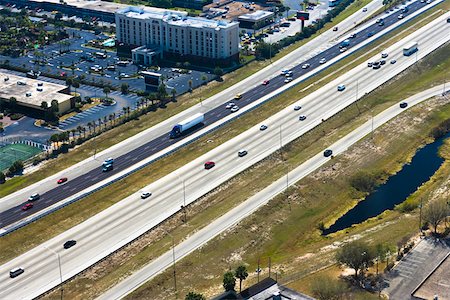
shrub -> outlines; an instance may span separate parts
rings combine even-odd
[[[361,171],[351,177],[350,179],[350,183],[352,187],[361,192],[368,193],[372,192],[374,190],[376,186],[377,180],[376,176],[372,173],[367,172],[363,171]]]
[[[23,114],[17,113],[11,113],[13,114],[9,114],[11,115],[9,116],[11,120],[18,120],[24,116]]]

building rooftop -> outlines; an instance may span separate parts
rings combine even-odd
[[[105,12],[113,13],[119,9],[124,8],[129,6],[129,5],[118,3],[96,0],[91,1],[89,0],[64,0],[64,2],[68,5],[80,8],[95,10]],[[58,0],[33,0],[31,1],[38,2],[46,2],[58,4],[61,2]]]
[[[167,10],[158,8],[150,7],[133,7],[129,6],[131,7],[124,8],[117,11],[116,14],[121,14],[131,18],[146,19],[159,19],[173,25],[180,26],[203,28],[224,28],[236,26],[237,22],[231,22],[219,20],[212,20],[204,18],[198,17],[189,17],[187,12],[176,11],[172,10]]]
[[[42,102],[47,101],[49,108],[52,100],[56,100],[60,103],[70,100],[73,96],[66,94],[60,92],[68,87],[67,86],[38,80],[6,73],[0,70],[0,98],[9,99],[12,97],[16,98],[18,102],[32,106],[40,107]],[[43,90],[38,92],[38,88]]]
[[[238,17],[239,20],[251,21],[256,22],[258,21],[274,15],[274,13],[270,11],[259,10],[252,13],[250,13],[244,14]]]

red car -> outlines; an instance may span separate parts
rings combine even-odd
[[[214,167],[215,165],[216,164],[212,161],[208,161],[204,164],[204,168],[206,169],[210,169]]]
[[[26,203],[22,208],[23,211],[25,211],[29,209],[33,208],[33,203]]]
[[[63,177],[61,178],[56,182],[59,184],[61,184],[67,181],[69,179],[65,177]]]
[[[268,85],[270,81],[268,80],[264,80],[262,83],[262,85]]]

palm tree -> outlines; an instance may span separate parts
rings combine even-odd
[[[80,138],[81,136],[81,134],[83,130],[83,127],[82,126],[78,126],[77,129],[79,136]]]
[[[241,265],[237,267],[235,271],[235,276],[238,280],[239,279],[240,286],[240,290],[239,291],[241,292],[242,285],[242,281],[246,279],[248,276],[249,275],[245,266],[243,265]]]
[[[177,93],[175,89],[173,88],[171,91],[172,97],[172,101],[175,101],[176,97],[176,93]]]
[[[89,134],[91,134],[91,130],[93,125],[91,124],[93,123],[89,122],[87,124],[89,130]]]
[[[130,106],[127,106],[126,109],[127,115],[129,118],[130,110]]]
[[[105,92],[105,98],[108,98],[108,94],[109,94],[111,90],[110,89],[108,86],[105,86],[103,89],[104,94]]]
[[[188,81],[189,91],[192,92],[193,81],[191,80]]]
[[[73,128],[75,129],[71,129],[70,131],[72,134],[72,139],[75,140],[75,134],[77,131],[77,129]]]

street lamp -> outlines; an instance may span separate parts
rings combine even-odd
[[[61,291],[60,299],[62,300],[63,298],[63,285],[62,272],[61,263],[60,254],[53,250],[45,246],[44,247],[44,248],[54,253],[57,257],[59,269],[60,279],[60,293]]]
[[[183,189],[183,205],[181,205],[181,209],[183,210],[184,216],[183,222],[185,222],[187,221],[186,206],[186,192],[185,179],[181,177],[181,176],[176,173],[178,178],[182,183]]]

